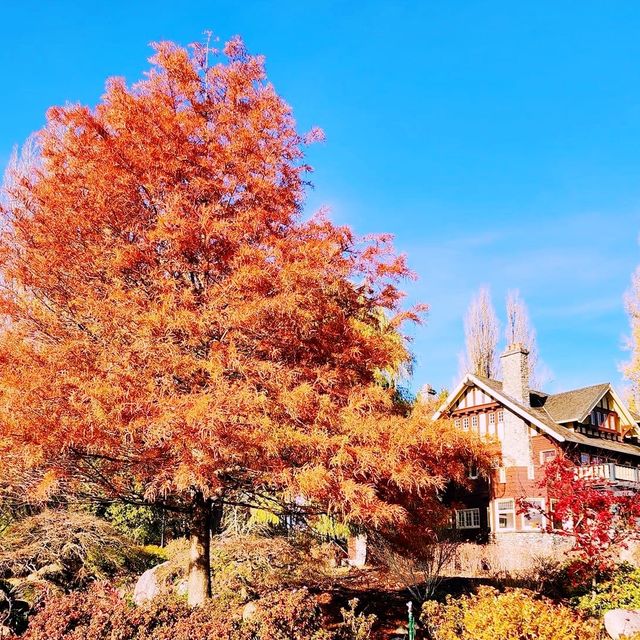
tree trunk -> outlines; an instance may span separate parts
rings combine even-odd
[[[212,513],[211,499],[205,499],[202,493],[198,492],[195,496],[192,511],[190,533],[190,550],[188,580],[188,604],[193,607],[203,604],[211,595],[210,552]]]

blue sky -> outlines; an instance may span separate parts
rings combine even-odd
[[[268,76],[292,106],[302,130],[318,123],[328,138],[309,154],[316,171],[308,207],[330,206],[335,221],[352,225],[358,233],[391,232],[420,279],[406,286],[410,301],[425,301],[432,307],[426,324],[412,331],[417,362],[413,385],[452,386],[464,340],[462,318],[471,296],[480,285],[489,285],[500,316],[507,289],[519,288],[530,309],[542,357],[553,376],[548,388],[558,390],[611,379],[620,388],[619,364],[627,357],[621,346],[629,327],[621,299],[640,256],[640,4],[636,1],[599,2],[513,1],[317,2],[121,1],[101,2],[3,2],[0,24],[0,69],[4,86],[0,103],[0,167],[5,165],[13,146],[43,124],[46,107],[71,101],[96,104],[108,75],[121,75],[134,82],[147,67],[148,42],[168,38],[184,44],[201,39],[204,29],[211,29],[223,39],[241,33],[251,51],[266,54]]]

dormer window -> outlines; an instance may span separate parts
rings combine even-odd
[[[613,411],[609,411],[602,409],[597,409],[592,412],[590,422],[598,428],[599,430],[613,433],[618,431],[619,422],[619,418],[617,413]]]

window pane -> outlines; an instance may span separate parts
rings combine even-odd
[[[471,528],[480,528],[479,509],[475,508],[473,509],[456,510],[456,523],[457,527],[462,529]]]
[[[514,528],[514,514],[505,512],[499,514],[498,519],[498,527],[501,529],[510,529]]]

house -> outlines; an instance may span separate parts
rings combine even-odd
[[[541,529],[547,527],[541,512],[552,513],[553,503],[540,486],[544,464],[562,451],[576,461],[579,473],[606,481],[615,490],[640,489],[640,431],[638,420],[608,382],[556,394],[549,394],[529,388],[528,352],[521,344],[513,344],[501,355],[502,382],[468,373],[439,409],[433,418],[450,417],[462,429],[497,438],[500,443],[502,458],[489,479],[477,478],[471,491],[460,490],[449,498],[455,506],[454,525],[468,540],[516,543],[523,547],[542,543]],[[523,498],[539,508],[525,513],[519,513],[518,500]],[[476,471],[470,468],[470,478],[478,477]]]

